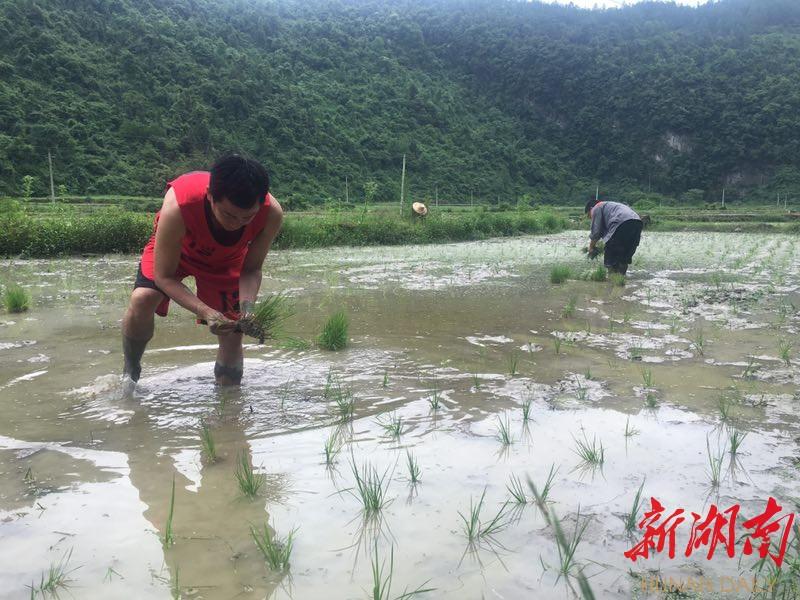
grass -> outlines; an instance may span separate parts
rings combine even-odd
[[[606,268],[599,264],[596,268],[591,271],[589,275],[589,280],[597,282],[602,282],[607,280],[608,274]]]
[[[486,490],[485,487],[477,504],[470,497],[470,508],[467,517],[459,511],[458,513],[463,522],[463,530],[470,543],[474,543],[482,539],[493,537],[508,525],[508,521],[505,519],[508,502],[505,502],[495,516],[487,522],[481,521],[481,514],[485,499]]]
[[[266,297],[253,306],[252,314],[238,321],[238,328],[247,335],[257,339],[263,344],[265,339],[277,337],[279,330],[286,320],[294,314],[294,310],[289,300],[284,294],[278,293]]]
[[[791,363],[790,358],[790,354],[794,344],[786,340],[779,340],[778,345],[779,356],[786,366],[790,366]]]
[[[551,268],[550,277],[550,282],[554,284],[560,284],[565,282],[571,277],[572,273],[571,269],[567,266],[563,265],[556,265]]]
[[[513,439],[512,435],[510,431],[510,426],[509,421],[507,416],[503,417],[498,417],[498,429],[497,438],[503,445],[508,446],[513,444]]]
[[[241,451],[237,457],[237,463],[235,471],[235,475],[240,491],[247,497],[252,499],[257,496],[259,491],[266,481],[266,475],[255,472],[249,456],[246,451]]]
[[[627,438],[632,437],[639,434],[640,432],[639,430],[635,428],[630,426],[629,421],[629,416],[626,420],[626,423],[624,435]]]
[[[288,571],[296,529],[291,530],[285,537],[279,537],[275,532],[270,535],[268,523],[264,523],[263,531],[259,530],[254,527],[250,527],[251,535],[256,545],[268,566],[274,571],[283,572]]]
[[[395,439],[399,438],[403,432],[403,425],[402,418],[395,414],[392,414],[388,416],[387,420],[378,420],[377,422],[384,430],[386,434]]]
[[[521,480],[513,474],[510,477],[510,481],[506,487],[509,492],[510,493],[514,503],[518,505],[526,505],[529,501],[521,481]]]
[[[645,388],[653,388],[654,384],[654,379],[653,374],[651,369],[644,369],[641,371],[643,383]]]
[[[351,458],[351,467],[355,480],[355,488],[347,490],[361,502],[365,516],[372,516],[378,514],[389,502],[386,496],[389,482],[389,469],[380,475],[375,466],[368,462],[364,462],[360,469],[356,466],[354,458]]]
[[[401,595],[392,598],[391,593],[392,581],[394,572],[393,570],[394,558],[393,560],[394,548],[392,545],[389,558],[388,573],[385,560],[381,562],[376,539],[375,544],[374,554],[371,560],[373,585],[372,587],[371,600],[405,600],[424,593],[435,591],[436,588],[423,588],[428,583],[427,581],[412,591],[405,590]]]
[[[576,307],[577,298],[572,295],[562,311],[562,318],[569,318],[573,317],[575,313]]]
[[[519,351],[515,349],[510,352],[507,356],[507,358],[509,373],[513,378],[517,373],[519,358]]]
[[[328,320],[318,338],[318,344],[323,349],[333,351],[337,351],[345,348],[348,343],[348,335],[349,319],[344,311],[336,311]]]
[[[72,554],[72,549],[69,549],[57,563],[51,564],[47,571],[43,572],[38,586],[30,585],[32,599],[38,594],[47,595],[58,597],[60,589],[64,589],[68,588],[70,583],[69,574],[78,568],[69,569],[68,567]]]
[[[201,430],[200,434],[202,449],[202,454],[206,461],[212,463],[216,462],[218,458],[214,439],[213,439],[211,431],[204,421],[201,425]]]
[[[409,474],[409,479],[412,485],[417,484],[420,480],[421,472],[421,468],[416,458],[415,458],[408,449],[406,454],[407,460],[407,466]]]
[[[162,540],[164,548],[169,548],[175,544],[175,538],[173,530],[174,507],[175,495],[175,479],[173,475],[171,490],[171,493],[168,514],[164,532],[163,540]]]
[[[18,285],[14,284],[11,284],[6,286],[3,295],[3,303],[6,309],[10,313],[21,313],[30,309],[30,296],[27,291]]]
[[[733,429],[729,431],[730,451],[731,454],[734,455],[738,454],[740,448],[744,440],[748,434],[747,432],[742,432],[737,429]]]
[[[715,455],[712,455],[709,439],[707,437],[707,454],[709,465],[709,477],[712,487],[718,487],[721,481],[722,464],[724,457],[724,451],[719,452]]]
[[[644,502],[642,498],[643,487],[646,480],[643,480],[636,494],[631,508],[624,518],[625,531],[628,533],[632,533],[637,529],[638,521],[639,521],[638,516]]]
[[[592,442],[590,443],[584,432],[582,440],[578,439],[573,436],[573,439],[578,446],[573,450],[585,464],[598,466],[604,464],[604,447],[601,440],[598,444],[596,436],[594,436]]]

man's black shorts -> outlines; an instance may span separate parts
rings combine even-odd
[[[643,225],[642,221],[635,219],[631,219],[620,224],[609,241],[605,244],[604,257],[604,263],[607,268],[617,267],[618,266],[627,268],[627,265],[631,264],[633,256],[639,244]]]

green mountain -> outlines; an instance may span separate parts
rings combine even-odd
[[[644,3],[618,10],[590,11],[569,7],[499,0],[0,0],[0,193],[21,195],[24,176],[33,176],[32,194],[49,192],[48,151],[53,155],[55,182],[72,193],[157,195],[168,178],[188,169],[205,168],[218,154],[233,150],[249,153],[268,164],[278,197],[295,204],[344,197],[346,177],[351,200],[362,201],[367,182],[377,183],[376,199],[397,198],[403,153],[408,157],[408,191],[413,198],[517,200],[575,200],[593,191],[596,184],[609,193],[658,192],[674,196],[715,198],[725,185],[730,198],[773,198],[775,191],[800,192],[800,3],[795,0],[723,0],[694,9],[665,3]]]

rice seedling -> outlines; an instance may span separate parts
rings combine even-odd
[[[251,499],[256,497],[259,491],[266,481],[266,477],[264,474],[255,472],[248,453],[242,450],[237,457],[237,463],[235,471],[235,475],[239,488],[244,495]]]
[[[626,423],[624,435],[627,438],[632,437],[639,434],[640,432],[639,430],[635,428],[630,426],[629,421],[629,416],[626,420]]]
[[[633,361],[638,361],[642,360],[643,356],[643,348],[636,346],[631,346],[628,350],[629,359]]]
[[[323,399],[328,399],[331,395],[335,381],[335,379],[332,370],[329,370],[326,379],[326,381],[323,392]]]
[[[775,539],[767,549],[767,554],[751,567],[754,572],[754,580],[758,580],[757,590],[749,597],[753,600],[793,600],[800,597],[800,525],[795,523],[791,542],[785,548],[784,559],[781,565],[776,565],[772,557],[777,556],[783,551],[781,547],[784,541]],[[762,575],[766,567],[766,573]]]
[[[588,391],[586,387],[581,384],[580,380],[576,378],[576,384],[577,388],[576,393],[577,399],[582,402],[586,399]]]
[[[441,403],[442,397],[440,389],[439,390],[438,380],[434,377],[431,390],[431,394],[427,399],[430,406],[431,410],[436,411],[441,407]],[[477,390],[477,384],[476,387]]]
[[[338,311],[331,316],[326,323],[318,339],[318,343],[320,347],[326,350],[335,351],[343,349],[347,346],[348,340],[348,335],[349,319],[344,311]]]
[[[9,313],[20,313],[29,310],[30,306],[30,296],[27,291],[20,286],[15,284],[11,284],[7,286],[6,285],[3,296],[3,302],[6,309]]]
[[[779,356],[783,361],[786,366],[790,366],[790,354],[793,347],[792,343],[786,340],[779,340],[778,345]]]
[[[409,473],[409,479],[412,485],[417,484],[420,480],[421,472],[421,468],[416,458],[407,449],[407,466]]]
[[[585,373],[585,378],[588,382],[589,381],[593,380],[593,377],[590,366],[589,368],[588,366]]]
[[[72,549],[66,551],[59,561],[51,564],[47,571],[43,572],[38,586],[30,585],[31,597],[35,598],[37,594],[48,595],[58,598],[59,590],[68,588],[70,583],[69,574],[75,571],[78,567],[68,569],[72,554]]]
[[[342,445],[336,431],[333,431],[326,439],[324,445],[325,464],[329,466],[333,464],[336,460],[336,458],[341,449]]]
[[[509,421],[507,416],[503,417],[498,417],[498,429],[497,438],[504,446],[508,446],[513,444],[513,439],[512,435],[510,431],[510,426]]]
[[[755,378],[755,372],[761,367],[755,363],[755,358],[751,356],[752,357],[748,357],[748,364],[742,374],[742,378],[746,380],[751,380]]]
[[[605,267],[599,264],[595,269],[591,271],[589,277],[591,281],[602,282],[607,280],[607,271]]]
[[[351,456],[351,467],[355,480],[355,488],[347,490],[361,502],[364,513],[368,517],[378,514],[389,502],[386,496],[389,482],[388,478],[389,472],[388,468],[382,475],[378,472],[375,466],[365,461],[359,470],[355,463],[355,459]]]
[[[709,465],[709,477],[712,487],[718,487],[720,483],[721,479],[722,466],[724,457],[724,450],[720,451],[716,454],[712,455],[709,439],[707,437],[707,454]]]
[[[654,383],[653,373],[651,369],[644,369],[641,371],[644,387],[647,388],[652,388]]]
[[[646,480],[643,480],[634,498],[633,504],[630,511],[625,515],[624,520],[625,532],[630,533],[635,532],[639,520],[638,516],[644,502],[642,498],[643,487]]]
[[[395,413],[393,413],[386,418],[386,420],[379,419],[377,422],[379,426],[383,429],[388,436],[395,439],[400,437],[403,432],[403,425],[402,418]]]
[[[748,434],[747,432],[742,432],[737,429],[733,429],[728,432],[730,444],[730,453],[734,455],[738,454],[740,448],[744,440]]]
[[[354,415],[355,403],[355,399],[350,388],[343,388],[337,380],[331,388],[330,394],[335,402],[337,410],[341,422],[351,421]]]
[[[654,409],[658,407],[658,400],[656,394],[652,392],[648,392],[645,397],[645,406],[649,409]]]
[[[530,419],[530,413],[532,405],[532,398],[528,397],[523,400],[522,405],[522,412],[523,422],[528,422]]]
[[[512,497],[514,503],[518,505],[525,505],[529,502],[521,481],[519,478],[512,474],[510,478],[510,483],[506,487]]]
[[[625,275],[618,273],[612,273],[609,275],[609,279],[613,286],[618,287],[624,287],[626,280]]]
[[[294,310],[287,296],[279,293],[269,296],[254,304],[251,312],[237,322],[237,330],[249,336],[257,339],[263,344],[265,339],[278,337],[280,329],[286,320],[294,314]]]
[[[200,434],[202,449],[202,455],[208,463],[213,463],[217,461],[217,456],[215,443],[211,431],[204,421],[201,425],[201,430]]]
[[[631,316],[629,312],[627,311],[626,310],[623,314],[623,322],[626,326],[627,325],[630,323]]]
[[[473,383],[473,387],[474,387],[476,391],[480,389],[480,379],[477,373],[473,372],[472,375]]]
[[[373,585],[372,587],[371,600],[406,600],[415,596],[434,591],[437,588],[424,588],[428,581],[425,582],[414,590],[410,591],[405,590],[401,595],[391,598],[391,592],[393,573],[393,545],[390,551],[390,555],[388,568],[388,572],[385,572],[387,568],[385,560],[381,562],[378,550],[377,539],[375,545],[374,555],[371,560]]]
[[[175,539],[173,529],[174,508],[175,492],[175,479],[173,475],[170,500],[167,520],[162,541],[165,548],[168,548],[174,545]]]
[[[591,334],[592,330],[592,328],[591,321],[587,319],[586,323],[585,330],[587,334]]]
[[[264,523],[262,532],[251,525],[250,529],[251,535],[256,545],[268,566],[274,571],[281,572],[286,572],[289,568],[290,561],[296,529],[291,530],[285,537],[279,537],[274,531],[270,534],[268,523]]]
[[[562,318],[570,318],[574,316],[576,308],[577,296],[571,296],[569,300],[565,306],[562,311]]]
[[[519,356],[519,350],[513,350],[508,354],[507,358],[509,373],[512,377],[516,375],[518,366]]]
[[[389,382],[388,376],[388,372],[386,369],[384,372],[382,383],[382,388],[385,389],[388,387],[388,380]]]
[[[485,499],[486,489],[485,487],[477,504],[470,497],[470,508],[467,517],[459,511],[458,513],[464,524],[463,530],[470,543],[474,543],[483,538],[490,538],[508,525],[508,521],[505,518],[508,501],[504,503],[496,515],[489,521],[485,524],[481,519],[481,514]]]
[[[704,356],[704,349],[706,341],[702,330],[698,329],[694,334],[691,340],[691,344],[699,355]]]
[[[174,576],[170,588],[171,595],[174,600],[181,600],[182,596],[181,593],[180,578],[180,570],[179,566],[176,566]]]
[[[676,318],[674,316],[671,321],[670,328],[669,330],[671,335],[675,335],[679,329],[678,323]]]
[[[103,583],[112,583],[115,576],[123,580],[123,576],[121,574],[111,567],[108,567],[103,579]]]
[[[578,439],[573,436],[573,439],[578,446],[572,450],[581,458],[582,462],[588,465],[599,466],[604,463],[604,447],[601,440],[599,444],[595,435],[590,443],[584,432],[582,440]]]
[[[559,469],[555,467],[555,464],[551,464],[548,476],[543,487],[542,487],[541,491],[536,497],[537,505],[542,509],[546,508],[546,503],[548,502],[548,498],[553,487],[555,477]]]
[[[307,340],[292,336],[291,336],[281,338],[281,339],[278,345],[282,348],[287,350],[304,351],[310,349],[313,345]]]
[[[550,281],[554,284],[560,284],[564,282],[569,279],[572,274],[571,270],[568,266],[562,265],[556,265],[551,268],[550,277]]]
[[[727,423],[731,421],[734,417],[733,402],[723,395],[718,398],[717,405],[718,412],[722,423]]]
[[[560,349],[562,344],[562,339],[558,337],[554,337],[553,341],[555,353],[556,354],[558,355],[560,353]]]

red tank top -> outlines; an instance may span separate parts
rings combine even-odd
[[[213,237],[206,213],[206,195],[210,179],[210,173],[197,171],[185,174],[169,182],[167,187],[174,190],[184,223],[186,232],[183,238],[179,270],[187,275],[199,272],[227,277],[238,277],[250,243],[263,229],[266,223],[269,205],[273,200],[270,194],[266,195],[265,200],[256,216],[245,228],[238,240],[230,245],[222,244]],[[153,253],[157,226],[161,211],[155,215],[153,233],[144,251],[142,259],[142,272],[147,277],[153,280]]]

